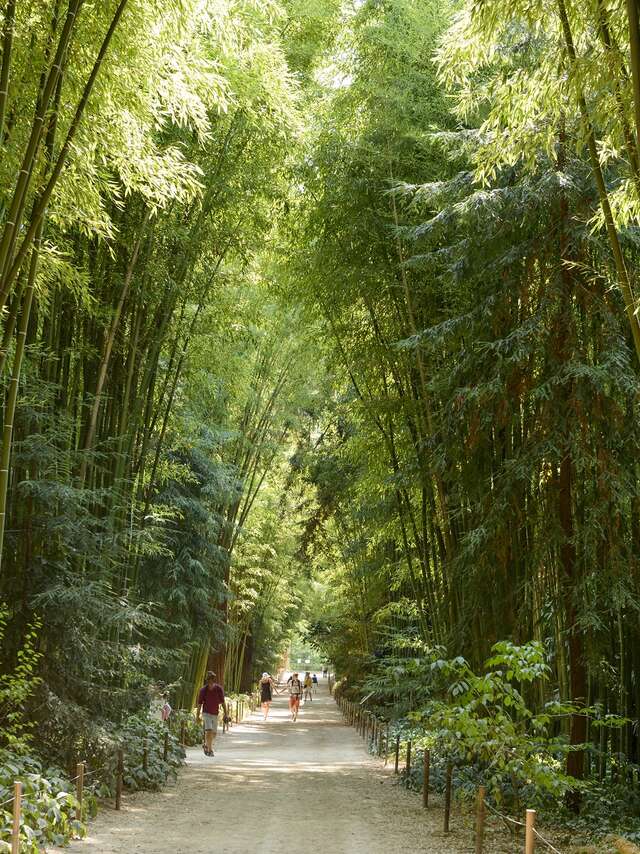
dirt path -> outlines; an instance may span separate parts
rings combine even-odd
[[[398,850],[436,854],[458,854],[472,850],[473,838],[467,822],[460,818],[454,831],[444,839],[440,831],[442,812],[436,807],[425,814],[418,798],[393,785],[393,775],[381,763],[368,757],[355,731],[345,726],[323,684],[317,698],[303,709],[296,725],[288,721],[285,697],[277,697],[266,725],[258,714],[218,739],[215,759],[207,758],[197,748],[188,750],[187,764],[176,785],[159,793],[142,793],[125,797],[122,812],[103,810],[90,827],[89,838],[63,850],[77,854],[246,854],[253,851],[262,854],[295,854],[318,849],[338,854],[384,854]]]

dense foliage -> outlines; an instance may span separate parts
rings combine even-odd
[[[638,577],[637,358],[634,349],[636,319],[625,282],[636,264],[637,229],[633,203],[633,107],[626,12],[621,3],[594,4],[587,14],[576,5],[469,3],[451,15],[445,3],[398,2],[359,6],[343,29],[339,79],[318,113],[311,154],[301,173],[306,188],[293,240],[298,252],[295,288],[312,315],[323,317],[323,341],[335,381],[321,444],[305,460],[320,501],[306,549],[326,587],[319,595],[309,636],[332,657],[350,692],[361,690],[374,669],[403,656],[430,664],[425,650],[441,647],[477,675],[496,642],[537,643],[550,670],[549,678],[526,694],[527,714],[537,720],[556,701],[565,712],[549,722],[550,755],[573,808],[580,802],[579,778],[621,783],[634,777],[638,755]],[[405,705],[385,712],[431,721],[433,712],[413,691],[417,678],[406,685]],[[490,736],[507,743],[517,712],[504,698]],[[580,45],[576,63],[562,40],[565,13]],[[449,697],[447,732],[458,732],[466,712]],[[595,163],[588,157],[591,133],[598,151]],[[598,44],[595,58],[584,53],[590,44]],[[524,742],[517,762],[528,761]]]
[[[629,810],[637,798],[640,694],[640,508],[638,391],[640,335],[635,297],[640,203],[640,27],[633,3],[411,0],[108,0],[96,6],[81,0],[0,2],[0,282],[3,431],[0,449],[0,597],[2,742],[16,752],[39,751],[63,768],[125,738],[144,739],[150,698],[167,689],[172,705],[189,713],[206,669],[215,669],[229,691],[249,690],[259,672],[277,667],[297,631],[333,662],[347,694],[375,693],[379,712],[419,736],[434,728],[443,762],[461,749],[481,777],[491,757],[503,757],[496,782],[566,794],[573,809],[605,785],[629,786]],[[157,785],[171,769],[155,767],[149,781],[132,775],[130,785]]]

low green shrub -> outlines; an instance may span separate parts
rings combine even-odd
[[[198,723],[194,714],[185,710],[177,710],[172,713],[170,728],[175,737],[179,739],[182,733],[182,725],[184,722],[184,735],[185,745],[190,746],[199,746],[202,742],[202,723]]]
[[[5,750],[0,753],[0,830],[0,852],[8,850],[12,819],[12,803],[3,803],[12,799],[14,781],[23,783],[21,849],[27,854],[35,854],[46,845],[63,845],[73,837],[83,837],[86,832],[86,820],[97,812],[97,798],[113,797],[115,790],[118,748],[122,748],[124,756],[123,784],[128,791],[157,790],[174,778],[184,759],[185,753],[176,735],[168,731],[165,724],[142,717],[131,717],[119,728],[101,727],[93,745],[94,749],[87,762],[81,822],[76,819],[75,783],[56,768],[45,768],[39,760],[25,753],[16,753]],[[164,735],[168,733],[168,753],[164,760]]]
[[[117,742],[124,752],[124,786],[132,792],[140,789],[159,790],[170,780],[175,779],[179,767],[183,764],[185,752],[177,737],[169,732],[167,761],[163,759],[164,740],[167,729],[165,724],[139,717],[134,717],[129,719],[123,727],[115,733]],[[147,751],[146,770],[144,760],[145,746]]]
[[[88,791],[83,801],[83,821],[76,820],[77,803],[73,783],[57,769],[44,767],[36,758],[3,750],[0,754],[0,802],[4,805],[0,809],[0,851],[10,851],[13,803],[4,803],[13,797],[14,781],[19,781],[23,784],[22,805],[21,837],[20,850],[26,854],[36,854],[47,845],[64,845],[73,837],[83,837],[86,832],[86,817],[94,813],[96,804],[94,796]]]

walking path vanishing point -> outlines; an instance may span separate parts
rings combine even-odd
[[[125,794],[121,813],[104,808],[90,825],[88,838],[56,852],[78,854],[246,854],[299,854],[310,851],[329,851],[333,854],[388,854],[393,851],[457,854],[474,850],[468,822],[459,817],[451,835],[442,837],[442,810],[436,805],[425,813],[419,798],[394,785],[392,771],[367,755],[357,732],[343,724],[342,718],[323,683],[315,699],[302,708],[296,724],[289,722],[285,696],[277,696],[266,724],[259,713],[217,739],[215,759],[205,757],[200,749],[189,748],[186,768],[180,773],[177,783],[160,793]]]

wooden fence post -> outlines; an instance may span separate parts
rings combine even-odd
[[[444,818],[444,834],[449,833],[450,816],[451,808],[452,783],[453,767],[451,761],[447,763],[445,793]]]
[[[81,823],[82,820],[83,791],[84,785],[84,771],[85,767],[84,762],[79,762],[76,767],[76,796],[77,800],[76,813],[76,820]]]
[[[165,731],[164,735],[163,756],[163,760],[166,762],[168,758],[169,748],[169,732]]]
[[[181,746],[186,749],[186,722],[183,720],[181,724],[180,739]]]
[[[143,770],[146,774],[148,771],[148,740],[145,738],[143,741],[143,749],[142,764]]]
[[[485,804],[486,790],[485,786],[479,786],[477,794],[476,809],[475,842],[475,854],[483,854],[486,811]]]
[[[525,854],[534,854],[535,848],[535,835],[534,831],[536,816],[536,810],[530,809],[526,809],[525,830]]]
[[[399,766],[400,744],[400,736],[398,735],[396,736],[395,755],[395,760],[394,773],[397,774],[399,773]]]
[[[386,730],[384,737],[384,762],[385,768],[388,761],[389,747],[390,727],[387,723]]]
[[[123,750],[121,747],[117,752],[116,786],[115,799],[115,809],[120,811],[121,805],[123,784],[124,756]]]
[[[22,791],[22,784],[19,782],[14,782],[13,816],[11,842],[11,854],[19,854],[20,844],[21,805]]]
[[[407,743],[406,760],[405,771],[408,777],[411,770],[411,765],[412,743],[410,739]]]
[[[428,806],[429,786],[430,776],[430,751],[426,748],[423,753],[423,806],[426,810]]]

